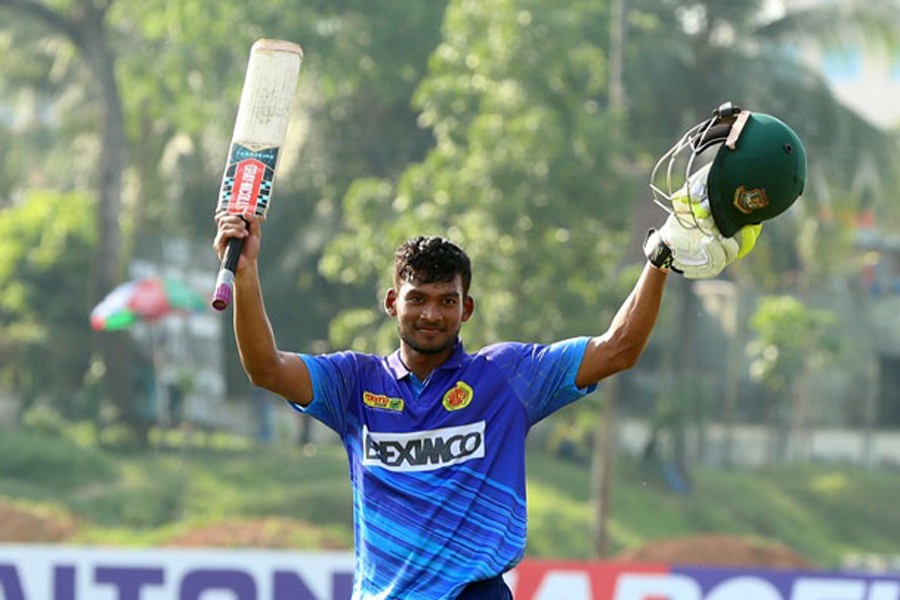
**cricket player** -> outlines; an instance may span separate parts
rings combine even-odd
[[[243,238],[244,244],[235,277],[234,329],[242,363],[252,383],[283,397],[292,407],[321,421],[339,435],[348,456],[353,497],[356,565],[353,600],[512,599],[502,576],[521,560],[526,546],[525,439],[533,424],[595,390],[599,381],[635,365],[647,343],[657,318],[670,269],[695,278],[713,277],[753,245],[741,240],[744,227],[757,227],[752,205],[748,214],[735,187],[743,187],[750,200],[765,194],[767,215],[793,201],[794,190],[759,188],[753,181],[739,177],[742,162],[729,155],[730,165],[713,165],[705,175],[724,188],[718,191],[734,207],[708,207],[714,200],[687,192],[678,197],[664,225],[648,237],[645,249],[648,260],[633,289],[605,331],[548,344],[503,342],[470,353],[464,346],[461,329],[477,307],[470,293],[472,269],[469,257],[456,243],[438,236],[418,236],[402,244],[395,252],[392,284],[383,297],[384,312],[397,323],[398,349],[386,357],[349,351],[314,355],[279,350],[265,310],[258,269],[261,224],[251,213],[242,217],[219,212],[214,246],[221,259],[229,238]],[[760,152],[771,153],[788,130],[777,124],[771,132],[753,118],[743,125],[746,139],[762,136],[765,149],[747,153],[748,160]],[[801,170],[795,156],[764,159],[805,177],[805,153]],[[712,217],[722,208],[735,228],[726,238]]]

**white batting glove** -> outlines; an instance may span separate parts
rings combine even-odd
[[[714,277],[721,273],[724,268],[738,258],[740,247],[739,242],[733,238],[724,238],[716,229],[711,230],[706,227],[688,227],[675,215],[670,215],[660,229],[651,231],[644,245],[645,254],[653,265],[664,270],[671,269],[691,279],[705,279]],[[712,223],[704,223],[713,227]]]

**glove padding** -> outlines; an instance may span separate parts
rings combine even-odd
[[[739,243],[733,238],[725,238],[715,229],[693,227],[685,227],[677,215],[670,215],[658,232],[659,238],[672,250],[672,267],[690,279],[705,279],[714,277],[720,274],[724,268],[736,260],[740,249]]]
[[[703,228],[686,226],[676,215],[670,215],[659,230],[651,230],[644,247],[645,253],[653,265],[665,269],[669,268],[691,279],[706,279],[714,277],[721,273],[723,269],[738,258],[741,250],[740,243],[734,238],[726,238],[719,233],[712,223],[705,223]]]

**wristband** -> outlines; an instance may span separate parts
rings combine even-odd
[[[661,237],[655,229],[650,229],[643,247],[644,253],[651,265],[663,271],[668,271],[672,269],[674,257],[670,247],[663,241]]]

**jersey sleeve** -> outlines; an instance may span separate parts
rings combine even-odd
[[[525,407],[531,426],[559,409],[596,390],[597,384],[578,389],[575,382],[589,338],[585,337],[577,337],[547,345],[533,344],[516,344],[507,349],[506,358],[499,360],[500,364],[516,394]]]
[[[298,354],[309,370],[313,391],[313,401],[305,407],[294,403],[290,404],[295,409],[318,420],[339,434],[343,434],[346,428],[346,417],[348,413],[347,399],[351,397],[358,371],[354,354],[349,352],[342,352],[333,354],[318,355]]]

